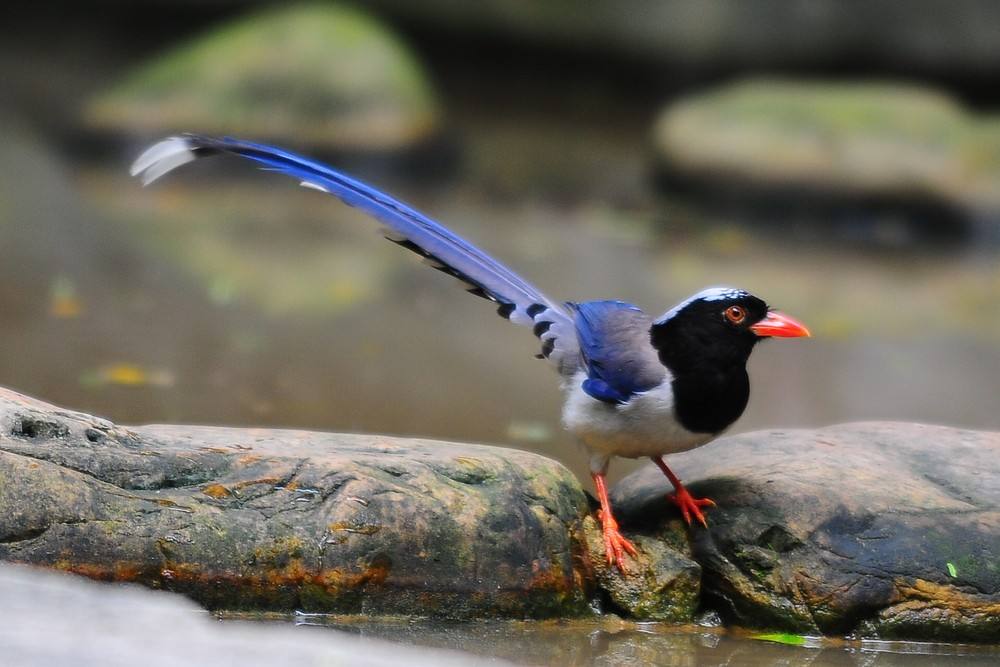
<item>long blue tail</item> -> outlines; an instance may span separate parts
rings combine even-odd
[[[573,372],[578,362],[578,351],[572,317],[563,305],[550,299],[507,267],[449,230],[399,201],[363,183],[320,163],[278,148],[231,138],[216,138],[188,134],[168,138],[152,146],[137,158],[131,169],[132,175],[139,175],[146,185],[187,162],[221,152],[234,154],[257,162],[264,168],[293,176],[304,186],[332,194],[348,205],[361,209],[387,226],[386,238],[422,256],[433,267],[455,277],[466,284],[467,291],[498,304],[498,313],[516,323],[531,326],[542,343],[542,355],[554,362],[562,373]]]

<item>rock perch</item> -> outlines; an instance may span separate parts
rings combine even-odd
[[[560,464],[535,454],[491,447],[363,435],[185,426],[121,427],[95,417],[54,407],[6,390],[0,391],[0,560],[43,565],[104,580],[125,581],[181,592],[210,608],[418,614],[466,617],[489,615],[543,617],[588,614],[592,580],[582,528],[589,506],[577,480]]]

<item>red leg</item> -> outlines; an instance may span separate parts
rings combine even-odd
[[[598,514],[602,527],[604,545],[608,564],[616,566],[622,574],[627,574],[627,569],[624,562],[624,554],[637,555],[635,547],[619,533],[617,522],[612,515],[606,485],[604,473],[591,473],[593,478],[601,508]]]
[[[675,493],[668,496],[680,509],[685,522],[690,526],[693,515],[703,526],[707,528],[707,522],[700,508],[705,507],[713,507],[717,504],[709,498],[694,498],[683,485],[680,480],[670,469],[660,456],[650,457],[669,480],[675,489]]]

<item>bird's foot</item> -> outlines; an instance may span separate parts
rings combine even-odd
[[[624,575],[629,573],[625,563],[625,552],[634,557],[637,556],[637,551],[633,544],[619,532],[616,520],[610,515],[606,517],[601,510],[597,514],[602,526],[603,540],[608,565],[616,567]]]
[[[703,526],[707,528],[707,522],[700,508],[705,507],[712,507],[717,506],[715,502],[708,498],[694,498],[682,484],[671,494],[667,498],[679,507],[683,518],[689,526],[692,522],[692,516],[700,522]]]

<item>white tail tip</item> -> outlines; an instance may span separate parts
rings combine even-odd
[[[300,181],[300,186],[307,188],[316,190],[325,193],[329,194],[329,190],[325,187],[319,184],[308,181]]]
[[[189,141],[183,137],[174,136],[161,141],[153,145],[146,150],[135,160],[130,169],[130,174],[141,178],[143,185],[148,185],[162,176],[179,167],[196,159],[196,155]]]

